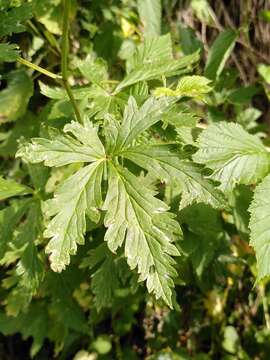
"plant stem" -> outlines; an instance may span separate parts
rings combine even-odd
[[[68,82],[68,64],[69,42],[69,20],[70,4],[70,0],[63,0],[64,7],[63,24],[62,46],[61,49],[61,61],[62,79],[63,85],[66,91],[71,103],[78,122],[83,123],[78,106],[77,105],[73,94],[70,86]]]
[[[267,330],[268,329],[270,329],[270,318],[268,310],[268,305],[267,298],[265,294],[265,286],[263,285],[259,285],[259,291],[261,296],[263,309],[264,313],[265,321]]]
[[[35,64],[28,61],[29,60],[24,59],[21,57],[20,57],[16,60],[20,63],[26,66],[43,74],[47,76],[56,80],[62,79],[63,78],[59,75],[53,73]]]

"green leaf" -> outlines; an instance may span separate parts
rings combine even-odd
[[[79,62],[78,67],[79,70],[84,77],[91,82],[99,84],[100,83],[107,80],[108,76],[107,70],[107,66],[106,62],[102,59],[93,59],[95,58],[89,56],[84,60]]]
[[[248,185],[256,183],[264,177],[269,172],[269,155],[266,149],[258,138],[246,132],[240,125],[232,123],[220,122],[222,123],[210,125],[207,129],[202,132],[197,141],[199,150],[193,157],[194,161],[198,163],[204,164],[213,171],[211,178],[221,182],[220,188],[227,193],[237,184],[243,184]]]
[[[19,52],[18,47],[16,44],[12,44],[5,43],[1,44],[0,45],[0,62],[12,62],[16,61],[19,56]]]
[[[162,11],[161,0],[138,0],[138,10],[140,18],[141,21],[144,27],[144,34],[147,36],[159,36],[161,32],[161,19]]]
[[[44,206],[44,211],[46,216],[51,218],[44,233],[44,237],[51,238],[46,248],[46,253],[50,254],[50,260],[52,271],[61,272],[70,262],[70,255],[76,254],[77,248],[77,244],[84,244],[84,235],[86,231],[86,214],[92,217],[99,207],[100,208],[102,203],[101,184],[104,166],[103,161],[97,161],[82,168],[69,178],[62,183],[56,191],[53,199],[47,200]]]
[[[107,256],[103,262],[93,275],[91,285],[92,290],[95,295],[95,303],[98,311],[105,307],[111,306],[113,300],[114,292],[119,286],[119,280],[117,274],[117,269],[112,256]]]
[[[102,244],[93,249],[88,252],[88,256],[84,258],[80,266],[82,268],[89,268],[90,270],[94,269],[98,266],[96,270],[92,275],[91,288],[95,296],[95,304],[99,312],[102,308],[110,306],[112,303],[114,292],[119,286],[119,281],[118,276],[117,269],[114,257],[106,245],[106,243],[102,243]]]
[[[174,99],[168,99],[164,97],[159,99],[152,97],[145,101],[143,105],[139,108],[134,98],[130,95],[127,106],[125,108],[122,123],[120,127],[117,123],[114,130],[112,128],[110,131],[112,139],[110,144],[111,152],[118,152],[127,147],[131,145],[133,142],[139,135],[157,122],[161,120],[162,116],[169,110],[171,106],[175,101]]]
[[[144,65],[151,64],[157,62],[162,62],[169,61],[173,60],[173,55],[172,42],[170,34],[168,34],[158,37],[147,37],[137,48],[130,59],[128,59],[128,68],[129,72]]]
[[[0,312],[0,332],[6,336],[14,334],[20,332],[24,339],[33,338],[33,342],[31,348],[31,356],[34,357],[38,352],[41,348],[46,337],[48,333],[48,317],[47,310],[43,302],[38,303],[33,303],[29,308],[27,312],[22,312],[16,317],[11,316],[7,316],[4,312]]]
[[[238,104],[246,104],[250,103],[254,95],[255,95],[260,92],[261,88],[259,86],[253,85],[249,85],[251,86],[242,87],[238,89],[235,89],[229,93],[227,100],[232,103],[237,105]]]
[[[5,306],[7,313],[17,317],[20,311],[25,311],[29,304],[32,298],[36,293],[43,277],[43,265],[39,259],[35,243],[41,235],[41,213],[39,201],[34,201],[31,199],[27,201],[18,203],[18,207],[13,206],[5,209],[1,212],[0,218],[0,226],[3,238],[1,253],[1,265],[8,267],[12,264],[16,263],[16,267],[9,271],[9,276],[3,280],[3,286],[9,290]],[[12,219],[6,219],[5,223],[1,223],[9,213]],[[24,217],[23,221],[20,220]]]
[[[208,25],[213,25],[213,18],[215,15],[207,0],[191,0],[191,4],[190,5],[196,16],[202,23],[206,23]]]
[[[224,239],[224,234],[220,212],[211,208],[211,207],[204,204],[194,204],[181,211],[180,215],[181,223],[184,223],[188,230],[184,234],[184,239],[180,242],[181,249],[185,255],[187,255],[192,263],[194,270],[199,277],[202,277],[203,272],[214,259],[216,251],[220,245],[222,239]]]
[[[40,123],[39,119],[32,113],[28,110],[25,114],[20,120],[15,122],[14,126],[11,131],[7,133],[6,139],[2,142],[0,142],[0,155],[4,157],[14,157],[18,148],[19,144],[18,142],[21,138],[30,140],[29,139],[37,135]]]
[[[42,224],[42,217],[40,205],[38,201],[32,202],[32,204],[27,215],[27,219],[21,227],[17,236],[17,242],[26,245],[26,247],[21,256],[16,268],[16,274],[20,279],[19,286],[30,290],[31,294],[35,294],[39,286],[44,274],[43,271],[43,265],[38,256],[37,248],[35,242],[41,234]]]
[[[221,73],[233,49],[238,35],[236,31],[228,29],[219,34],[219,35],[214,42],[209,52],[205,69],[204,75],[210,79],[213,80],[217,79]]]
[[[262,279],[267,276],[270,276],[270,227],[269,223],[270,209],[270,196],[269,198],[270,190],[270,175],[266,176],[262,182],[256,187],[253,200],[249,208],[249,211],[251,215],[249,225],[251,233],[250,238],[250,244],[254,247],[256,255],[257,260],[258,276],[258,280]]]
[[[180,237],[181,230],[177,222],[172,218],[172,214],[168,213],[168,206],[160,200],[154,197],[155,193],[140,181],[132,174],[127,170],[109,163],[109,186],[103,209],[107,211],[104,222],[105,226],[108,227],[105,238],[111,251],[114,252],[124,244],[124,249],[128,264],[133,269],[137,267],[138,272],[140,275],[139,281],[145,281],[149,292],[153,292],[157,298],[162,298],[172,308],[172,289],[174,285],[172,278],[178,275],[173,266],[174,262],[172,256],[178,256],[179,254],[177,249],[172,242],[176,236]]]
[[[0,200],[2,200],[15,196],[28,194],[32,192],[32,188],[31,190],[29,187],[22,185],[18,183],[13,180],[7,180],[1,177],[0,178]]]
[[[18,70],[9,73],[8,78],[8,87],[0,92],[0,123],[3,122],[13,121],[24,115],[26,109],[29,101],[33,94],[33,83],[25,71]]]
[[[205,101],[205,94],[209,93],[213,89],[208,85],[212,82],[210,80],[202,76],[192,75],[194,76],[185,76],[180,79],[177,86],[175,90],[168,88],[156,88],[154,92],[154,96],[160,96],[164,95],[169,96],[190,97],[198,100]]]
[[[268,65],[263,64],[259,64],[258,67],[258,71],[259,73],[265,81],[269,84],[270,84],[270,66]]]
[[[194,29],[180,25],[179,28],[181,49],[185,55],[188,55],[193,53],[197,51],[202,51],[203,49],[203,45],[202,43],[196,36]]]
[[[179,59],[173,59],[171,40],[170,36],[166,35],[158,38],[146,38],[144,44],[140,45],[131,60],[131,64],[132,70],[116,88],[115,93],[120,91],[126,87],[142,81],[147,81],[160,78],[163,76],[169,77],[186,73],[190,71],[192,67],[199,59],[199,53],[197,52],[183,57]]]
[[[57,167],[77,162],[91,162],[105,158],[105,153],[104,148],[97,134],[97,129],[92,125],[90,121],[86,120],[83,126],[74,121],[64,127],[64,133],[69,133],[72,135],[64,134],[55,129],[50,130],[51,139],[33,138],[31,143],[23,144],[19,149],[16,155],[17,157],[21,157],[26,161],[32,163],[38,163],[44,161],[45,166],[55,166]]]
[[[10,35],[13,33],[19,33],[25,31],[25,27],[22,23],[28,20],[32,17],[32,5],[30,4],[24,4],[18,7],[15,7],[8,11],[2,11],[0,14],[0,37],[7,36],[5,35]]]
[[[0,258],[3,258],[7,250],[7,245],[12,239],[14,230],[19,223],[21,219],[27,211],[29,207],[31,200],[27,199],[27,200],[23,199],[25,200],[21,200],[13,202],[11,206],[7,207],[0,211]]]
[[[175,181],[180,184],[182,191],[182,196],[180,204],[180,208],[183,208],[195,202],[199,203],[201,202],[209,204],[215,208],[222,208],[226,207],[225,199],[220,191],[214,186],[210,180],[204,178],[201,173],[201,167],[188,160],[182,160],[178,153],[172,151],[172,147],[167,145],[140,145],[121,152],[124,157],[129,159],[156,176],[157,178],[167,182]]]

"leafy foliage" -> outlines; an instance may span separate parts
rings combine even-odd
[[[212,125],[199,136],[198,143],[199,151],[192,157],[196,162],[204,164],[213,171],[212,178],[216,180],[220,181],[222,190],[229,191],[238,183],[247,185],[255,183],[264,177],[269,172],[269,155],[266,149],[263,145],[260,140],[249,134],[239,125],[233,124],[220,123],[216,125]]]
[[[232,11],[221,6],[221,20],[217,17],[214,1],[192,0],[184,10],[182,1],[138,0],[81,2],[74,0],[0,0],[0,55],[1,79],[0,102],[0,248],[1,284],[0,335],[1,339],[0,358],[9,360],[8,352],[20,342],[17,332],[25,341],[22,357],[40,359],[154,359],[266,359],[270,352],[268,303],[269,299],[270,255],[269,195],[270,191],[269,132],[267,120],[269,91],[269,67],[261,54],[256,62],[256,47],[251,44],[257,32],[251,29],[248,19],[236,30],[233,22],[227,23]],[[243,62],[237,58],[241,47],[246,50],[254,66],[253,76],[246,76]]]

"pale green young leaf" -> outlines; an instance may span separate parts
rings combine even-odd
[[[19,56],[19,52],[18,47],[16,44],[3,43],[1,44],[0,45],[0,62],[12,62],[16,61]]]
[[[77,244],[84,244],[84,236],[86,229],[86,214],[92,216],[102,204],[101,184],[103,173],[104,161],[97,161],[82,168],[69,178],[62,183],[56,191],[53,199],[47,200],[44,207],[45,216],[51,218],[44,233],[44,237],[51,238],[46,248],[46,253],[50,254],[50,258],[51,268],[57,272],[61,272],[70,262],[70,255],[74,255],[77,250]]]
[[[161,0],[138,0],[138,10],[140,18],[141,21],[144,27],[144,34],[147,36],[159,36],[161,31],[161,19],[162,11]]]
[[[2,177],[0,177],[0,200],[3,200],[11,197],[20,195],[24,195],[28,194],[32,192],[32,189],[24,185],[18,183],[11,179],[5,179]]]
[[[240,125],[232,123],[221,122],[221,123],[210,125],[207,129],[202,132],[197,141],[197,145],[199,149],[193,156],[193,160],[198,163],[203,164],[212,170],[211,178],[220,182],[220,187],[223,191],[228,192],[237,184],[243,184],[247,185],[254,184],[263,178],[269,172],[269,154],[261,141],[257,137],[246,132]]]
[[[268,65],[263,64],[259,64],[257,68],[259,73],[262,77],[267,83],[268,84],[270,84],[270,66]]]
[[[249,226],[251,231],[250,240],[250,244],[254,247],[257,259],[258,279],[262,279],[267,276],[270,276],[270,225],[269,221],[270,211],[270,175],[269,175],[263,179],[263,180],[256,188],[254,193],[254,197],[249,209],[250,214],[251,214]]]
[[[236,31],[228,29],[219,34],[219,35],[214,42],[210,49],[208,56],[204,75],[210,79],[214,80],[219,77],[225,65],[225,64],[232,52],[238,35]]]
[[[132,270],[136,268],[140,276],[140,281],[146,280],[146,284],[149,292],[153,292],[157,298],[162,298],[171,308],[172,304],[172,289],[174,285],[172,278],[178,275],[173,266],[174,262],[172,256],[179,255],[178,251],[173,242],[176,235],[180,237],[181,231],[177,222],[172,218],[172,214],[168,213],[168,206],[160,200],[154,197],[154,192],[136,178],[133,174],[119,166],[116,166],[110,163],[109,168],[109,186],[103,209],[107,211],[104,222],[105,226],[108,227],[105,238],[111,251],[114,252],[124,244],[124,250],[127,261]]]
[[[167,96],[190,97],[198,100],[205,101],[205,94],[209,93],[213,89],[208,85],[212,82],[210,80],[202,76],[192,75],[194,76],[185,76],[180,79],[177,86],[175,90],[168,88],[160,87],[155,89],[154,94],[156,96],[163,96],[163,95]]]
[[[190,5],[195,15],[201,22],[211,26],[212,25],[214,24],[214,17],[215,15],[210,5],[209,4],[208,0],[191,0],[191,4]]]
[[[104,148],[97,134],[97,129],[92,125],[90,121],[86,120],[83,126],[77,122],[73,121],[64,127],[64,133],[54,129],[51,130],[51,139],[37,138],[33,138],[31,142],[22,145],[19,149],[16,155],[18,157],[22,157],[26,162],[35,163],[43,162],[47,166],[61,166],[77,162],[92,162],[105,157],[105,153]]]
[[[160,180],[168,182],[175,181],[180,184],[182,191],[182,197],[180,203],[180,208],[186,207],[194,202],[198,203],[202,202],[210,205],[216,208],[222,208],[226,207],[225,199],[222,194],[213,184],[210,180],[205,178],[201,173],[201,166],[195,164],[188,160],[181,160],[179,154],[173,151],[169,145],[140,145],[123,151],[121,155],[129,159],[156,176]]]
[[[26,109],[29,101],[33,94],[33,83],[25,71],[17,70],[16,71],[10,72],[7,79],[8,85],[5,89],[0,92],[0,123],[3,122],[13,121],[24,115]]]

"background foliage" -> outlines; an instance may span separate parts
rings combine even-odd
[[[269,92],[270,80],[269,55],[270,8],[267,0],[224,1],[190,0],[102,0],[98,1],[78,0],[0,0],[0,61],[1,79],[0,102],[0,277],[0,359],[147,359],[151,360],[210,359],[268,359],[270,352],[269,282],[270,258]]]

